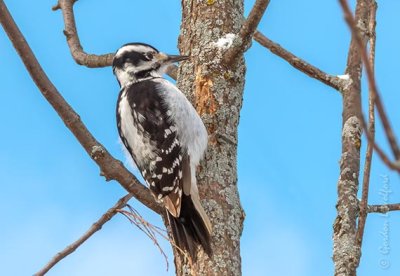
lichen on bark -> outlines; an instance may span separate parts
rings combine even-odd
[[[345,121],[342,132],[342,139],[343,147],[348,150],[343,151],[340,163],[341,172],[338,183],[338,195],[337,210],[338,214],[334,223],[334,251],[333,258],[338,268],[335,273],[336,276],[352,275],[357,266],[357,256],[359,248],[357,248],[355,240],[356,232],[356,220],[358,212],[358,200],[356,196],[358,191],[359,156],[359,146],[362,130],[361,122],[356,116],[352,116]]]

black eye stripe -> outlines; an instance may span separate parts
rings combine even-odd
[[[153,60],[154,56],[155,53],[151,52],[143,53],[135,52],[131,52],[124,55],[122,56],[124,64],[126,62],[132,63],[134,65],[139,65],[141,61],[142,62],[145,61],[149,61]]]
[[[151,50],[147,52],[138,52],[134,51],[126,52],[119,56],[113,59],[113,68],[122,68],[126,65],[124,64],[129,64],[135,66],[139,66],[143,63],[146,62],[153,61],[154,57],[157,53],[156,51],[151,51]]]
[[[135,52],[129,52],[127,56],[127,60],[130,60],[128,61],[135,65],[138,65],[140,61],[145,60],[144,57],[145,56],[141,53]]]

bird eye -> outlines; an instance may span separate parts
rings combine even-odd
[[[154,56],[155,53],[153,52],[148,52],[150,53],[146,53],[145,55],[148,60],[152,60]]]

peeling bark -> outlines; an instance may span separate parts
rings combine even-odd
[[[218,105],[214,96],[212,93],[212,89],[213,83],[212,79],[207,77],[208,76],[203,76],[202,72],[200,67],[196,73],[195,88],[195,104],[197,112],[202,116],[206,114],[213,115],[217,111]]]
[[[237,129],[243,94],[245,69],[244,60],[242,55],[228,68],[223,63],[223,55],[232,45],[221,47],[216,43],[219,39],[227,34],[238,34],[243,22],[243,1],[204,1],[182,0],[182,18],[181,33],[179,39],[179,46],[181,53],[192,57],[190,62],[182,63],[178,73],[178,87],[185,92],[201,116],[208,130],[209,138],[208,150],[197,174],[200,196],[204,207],[209,216],[213,226],[212,241],[213,255],[210,259],[205,253],[199,252],[196,263],[192,267],[175,251],[175,262],[178,275],[241,275],[240,238],[243,227],[244,213],[240,204],[237,186]]]

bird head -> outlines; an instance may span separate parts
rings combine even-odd
[[[129,83],[133,83],[153,77],[161,77],[165,72],[168,66],[172,63],[188,59],[188,56],[170,55],[160,52],[155,48],[150,45],[143,43],[130,43],[122,46],[115,54],[112,65],[114,74],[115,74],[120,85],[124,86]]]

